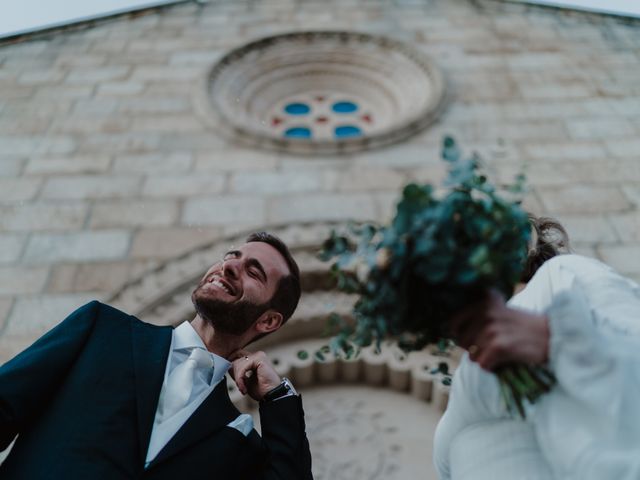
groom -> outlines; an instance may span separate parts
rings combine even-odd
[[[289,480],[312,480],[310,455],[301,400],[288,380],[279,377],[263,353],[243,350],[247,344],[280,328],[294,312],[300,296],[299,270],[284,242],[263,232],[250,235],[244,245],[227,253],[222,262],[212,265],[191,295],[197,314],[193,322],[184,322],[176,328],[152,326],[96,300],[80,308],[33,345],[0,368],[0,451],[6,449],[17,435],[15,445],[0,470],[1,479],[164,479],[189,478]],[[240,415],[229,399],[225,375],[229,370],[241,392],[259,401],[262,438],[256,433],[250,416]]]

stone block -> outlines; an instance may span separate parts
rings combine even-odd
[[[99,294],[93,293],[69,294],[43,294],[21,297],[16,300],[8,320],[3,336],[5,338],[13,336],[29,336],[33,341],[62,321],[75,310],[88,302],[97,298]]]
[[[123,81],[119,82],[107,82],[99,85],[96,95],[100,97],[119,96],[127,96],[140,94],[144,90],[145,86],[144,82],[128,81]]]
[[[588,98],[593,97],[595,93],[590,86],[583,84],[548,84],[544,85],[528,84],[519,84],[518,87],[522,96],[528,100],[565,100],[569,98]]]
[[[184,206],[181,223],[187,226],[223,226],[233,224],[241,224],[254,225],[263,224],[266,219],[266,199],[255,196],[237,196],[225,195],[227,196],[195,198],[187,200]]]
[[[177,202],[167,201],[141,200],[130,201],[103,202],[96,204],[92,209],[89,226],[94,229],[116,227],[159,226],[167,226],[173,224],[177,218],[179,210]]]
[[[189,153],[182,153],[166,154],[158,152],[154,153],[138,155],[116,155],[114,162],[114,170],[118,173],[139,173],[151,175],[166,173],[172,173],[185,172],[189,170],[193,162],[193,156]]]
[[[586,141],[574,140],[575,141],[547,142],[524,142],[520,143],[520,149],[525,157],[533,160],[552,163],[568,161],[581,161],[604,160],[609,156],[603,142]]]
[[[608,152],[616,157],[631,158],[636,160],[640,160],[640,139],[631,137],[633,138],[609,140],[605,142]]]
[[[407,182],[404,174],[395,170],[387,168],[372,168],[367,170],[353,169],[340,172],[336,172],[330,176],[330,182],[335,185],[336,189],[344,192],[373,191],[395,189],[399,189]]]
[[[0,136],[0,144],[2,147],[2,155],[22,156],[37,155],[58,154],[62,155],[72,153],[77,146],[75,141],[70,136],[48,136],[44,137],[37,135],[12,135],[8,136]]]
[[[75,278],[76,292],[89,292],[91,291],[100,292],[104,295],[108,296],[120,288],[128,281],[132,279],[131,272],[133,266],[129,260],[126,261],[96,264],[82,264],[78,266],[78,270]]]
[[[12,157],[0,156],[0,177],[15,177],[19,175],[23,168],[25,161],[23,158],[16,157]]]
[[[66,76],[66,72],[63,70],[50,68],[48,69],[29,69],[18,76],[18,83],[22,85],[29,85],[52,84],[58,83]]]
[[[555,217],[565,228],[569,235],[570,242],[589,244],[601,244],[605,243],[612,244],[619,241],[619,237],[615,229],[606,215],[598,214],[573,215],[569,214],[563,214]]]
[[[222,232],[220,228],[216,227],[183,228],[148,228],[138,230],[134,236],[131,249],[130,256],[137,259],[153,258],[154,259],[165,259],[178,256],[199,247],[210,243],[220,238]]]
[[[609,215],[610,220],[621,241],[625,243],[634,242],[640,242],[640,209],[629,212]]]
[[[65,176],[50,178],[47,181],[42,192],[42,198],[51,199],[88,199],[111,198],[123,198],[135,196],[139,192],[141,180],[135,176],[97,176],[79,175],[77,176]]]
[[[0,264],[10,264],[18,261],[22,253],[26,240],[26,235],[14,234],[0,234]]]
[[[125,257],[128,251],[130,242],[130,232],[121,230],[107,230],[103,231],[97,231],[57,234],[35,234],[30,237],[23,258],[26,263],[47,263],[65,261],[91,261],[116,260]]]
[[[146,178],[142,190],[142,195],[153,197],[183,197],[207,195],[221,193],[224,189],[226,182],[226,175],[212,172],[204,172],[199,174],[195,174],[175,176],[151,176]]]
[[[9,314],[13,305],[13,299],[6,297],[0,297],[0,332],[2,332],[8,320]],[[2,361],[0,359],[0,364]],[[0,337],[1,339],[1,334]]]
[[[132,120],[131,131],[136,132],[169,132],[173,133],[186,132],[197,132],[205,130],[205,125],[192,115],[181,115],[169,115],[141,117],[134,117]]]
[[[202,68],[198,67],[181,66],[179,69],[174,66],[140,66],[135,68],[131,75],[131,79],[135,81],[152,81],[161,78],[164,82],[179,81],[194,81],[199,80],[202,73]]]
[[[54,264],[51,268],[49,279],[46,286],[46,293],[72,293],[76,291],[76,285],[75,281],[77,270],[79,266],[78,264]]]
[[[0,206],[0,230],[18,232],[41,231],[60,231],[81,229],[84,224],[88,210],[88,206],[84,204],[72,203],[42,203],[38,202],[24,205],[14,206]]]
[[[247,172],[235,173],[230,178],[230,191],[234,193],[253,193],[255,194],[266,193],[311,192],[321,190],[324,184],[322,172],[303,172]]]
[[[328,194],[293,195],[276,197],[271,201],[268,216],[269,223],[282,224],[290,222],[345,220],[349,219],[360,220],[372,220],[377,218],[375,201],[371,195],[359,193],[349,194]]]
[[[23,202],[32,199],[37,195],[42,183],[42,179],[26,178],[16,178],[0,177],[0,203],[8,203]]]
[[[637,276],[640,272],[640,243],[632,243],[628,244],[618,245],[612,246],[602,246],[597,249],[604,262],[610,265],[623,274],[627,275],[632,274]]]
[[[28,160],[25,170],[25,174],[38,175],[51,175],[88,173],[103,173],[109,170],[111,161],[110,157],[106,155],[86,155],[82,156],[46,157],[33,157]]]
[[[177,113],[190,111],[191,105],[188,95],[172,96],[137,96],[133,98],[123,98],[118,110],[122,113],[130,114],[149,113],[157,113],[161,114],[172,113]]]
[[[542,188],[538,189],[539,196],[546,210],[555,213],[576,213],[587,214],[616,212],[620,212],[628,209],[632,206],[619,189],[614,187],[608,187],[588,185],[577,185],[569,187],[552,189],[550,188]]]
[[[221,150],[217,151],[197,153],[194,168],[197,172],[216,172],[239,171],[273,170],[278,164],[277,156],[270,152],[255,151],[247,150]]]
[[[596,118],[569,120],[565,123],[571,137],[575,139],[595,139],[606,140],[612,138],[622,138],[632,136],[636,134],[632,124],[627,120],[617,117],[602,117]]]
[[[47,281],[49,269],[45,267],[4,266],[6,267],[0,267],[0,296],[15,295],[21,295],[41,292]]]
[[[636,209],[640,209],[640,187],[633,185],[623,185],[622,190],[626,197],[635,205]],[[640,179],[632,177],[627,177],[626,180],[630,182],[634,181],[636,182],[640,182]],[[621,179],[622,182],[625,179]]]
[[[68,75],[65,80],[65,83],[70,85],[83,84],[95,84],[101,82],[125,78],[128,74],[131,67],[115,65],[109,65],[107,66],[88,67],[78,68],[71,68]]]
[[[81,154],[91,153],[92,154],[103,154],[108,151],[111,154],[133,154],[150,153],[160,148],[161,140],[161,135],[158,133],[102,133],[88,134],[84,136],[83,143],[79,146],[78,151]]]

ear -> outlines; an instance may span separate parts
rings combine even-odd
[[[255,330],[261,334],[267,334],[273,332],[277,330],[281,327],[283,322],[283,318],[282,314],[274,310],[270,309],[263,313],[258,319],[255,324]]]

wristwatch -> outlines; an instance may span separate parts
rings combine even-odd
[[[289,379],[284,377],[279,385],[272,389],[264,395],[263,400],[265,402],[277,400],[289,396],[298,395],[298,394],[293,385]]]

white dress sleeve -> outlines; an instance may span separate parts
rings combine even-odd
[[[640,480],[640,291],[634,283],[620,277],[607,267],[592,260],[572,256],[552,263],[547,269],[539,272],[543,278],[531,283],[529,287],[545,284],[544,289],[551,287],[551,304],[546,310],[550,323],[550,365],[559,383],[550,393],[542,397],[531,411],[531,420],[541,450],[556,478],[570,480]]]

